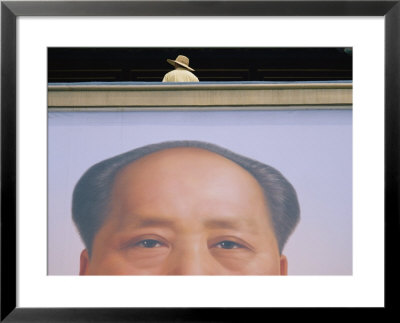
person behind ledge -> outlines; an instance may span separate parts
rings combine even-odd
[[[189,60],[186,56],[180,55],[175,59],[177,60],[167,59],[167,62],[174,66],[175,70],[168,72],[164,77],[162,82],[199,82],[199,79],[193,74],[194,70],[190,67],[189,66]]]
[[[210,143],[195,141],[171,141],[141,147],[102,161],[89,168],[78,182],[73,192],[72,215],[86,248],[82,251],[80,259],[80,275],[287,275],[287,258],[282,253],[284,245],[298,223],[300,211],[296,191],[281,173],[274,168]]]

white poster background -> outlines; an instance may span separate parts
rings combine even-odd
[[[17,119],[17,185],[18,261],[17,265],[18,293],[17,307],[191,307],[216,306],[221,307],[383,306],[384,302],[384,19],[380,17],[338,18],[225,17],[221,18],[196,17],[184,18],[137,17],[107,18],[68,18],[18,17],[17,49],[18,104]],[[354,70],[353,142],[353,276],[291,276],[283,277],[259,276],[227,277],[215,276],[185,277],[141,276],[107,277],[47,276],[47,47],[77,47],[286,47],[353,47]]]

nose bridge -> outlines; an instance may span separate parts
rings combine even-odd
[[[210,265],[210,257],[207,246],[206,242],[192,240],[184,244],[184,247],[177,248],[174,252],[174,258],[172,266],[172,275],[204,275],[208,274],[208,269]]]

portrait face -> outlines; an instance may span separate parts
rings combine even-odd
[[[217,154],[199,148],[172,148],[150,154],[130,164],[121,170],[116,177],[110,198],[108,215],[94,238],[91,257],[85,249],[81,255],[80,275],[276,275],[287,274],[287,262],[285,257],[280,254],[271,221],[270,212],[261,187],[253,176],[237,164]]]

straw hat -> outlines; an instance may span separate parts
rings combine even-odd
[[[186,56],[180,55],[178,55],[176,59],[177,60],[167,59],[167,61],[168,63],[174,66],[175,66],[175,63],[191,71],[194,71],[194,69],[193,69],[188,66],[189,64],[189,60]]]

